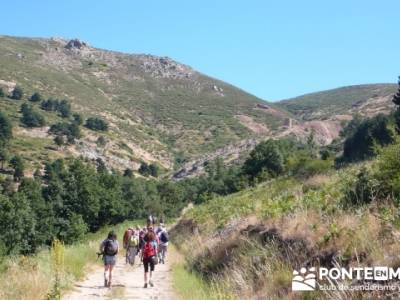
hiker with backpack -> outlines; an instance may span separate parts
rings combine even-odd
[[[126,247],[127,253],[127,260],[129,264],[133,266],[135,262],[135,258],[138,253],[139,249],[139,238],[135,230],[132,230],[132,233],[127,243],[127,249]]]
[[[100,252],[103,256],[104,268],[104,286],[107,287],[111,287],[112,276],[112,272],[114,267],[116,263],[117,256],[119,249],[119,244],[118,246],[117,236],[114,231],[110,231],[106,239],[101,243],[100,248]]]
[[[159,239],[159,253],[158,251],[160,263],[165,264],[165,261],[167,250],[169,240],[169,236],[165,226],[163,223],[161,223],[159,229],[158,235]]]
[[[125,260],[127,265],[129,263],[128,250],[128,244],[132,235],[133,235],[134,230],[130,226],[125,232],[123,238],[123,247],[126,251]]]
[[[148,288],[148,283],[152,287],[155,285],[152,281],[152,273],[155,269],[155,266],[158,262],[157,256],[158,250],[156,235],[150,226],[148,231],[144,237],[144,244],[142,248],[141,260],[143,261],[144,269],[144,288]],[[150,268],[150,273],[149,271]]]

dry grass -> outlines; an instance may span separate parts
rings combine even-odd
[[[55,274],[54,265],[50,251],[46,249],[33,256],[24,256],[8,258],[1,266],[3,270],[0,274],[0,300],[43,300],[54,287]],[[74,282],[81,279],[88,270],[98,263],[96,253],[98,249],[100,241],[103,240],[110,228],[107,227],[94,234],[89,234],[84,242],[66,246],[64,250],[62,271],[60,274],[59,288],[63,292],[71,288]],[[126,222],[113,227],[118,234],[121,239],[123,231],[128,225],[132,225],[132,222]]]

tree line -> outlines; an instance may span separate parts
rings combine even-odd
[[[81,159],[61,159],[46,163],[43,170],[36,170],[33,178],[24,177],[23,167],[24,161],[17,155],[11,159],[15,182],[5,179],[1,180],[0,207],[0,254],[21,253],[32,253],[42,246],[49,245],[55,237],[69,244],[80,239],[88,232],[94,232],[103,225],[119,223],[127,219],[143,218],[149,213],[161,216],[176,217],[188,203],[201,203],[219,195],[225,195],[239,191],[263,181],[282,176],[297,176],[303,178],[327,171],[335,165],[340,167],[342,163],[366,159],[375,155],[374,147],[384,146],[394,142],[396,132],[400,132],[399,112],[400,82],[399,91],[393,98],[396,108],[395,112],[389,116],[380,115],[366,120],[356,117],[345,126],[341,134],[343,144],[341,156],[331,148],[317,146],[312,132],[306,142],[302,143],[293,139],[267,140],[260,143],[252,150],[243,162],[227,167],[221,159],[205,163],[205,173],[197,178],[187,178],[176,182],[166,179],[157,180],[153,178],[135,178],[129,168],[122,173],[108,170],[99,158],[95,163]],[[12,127],[4,114],[0,112],[0,147],[5,148],[12,137]],[[69,123],[55,125],[52,130],[56,133],[67,134],[75,130]],[[365,191],[365,186],[370,180],[360,175],[353,191]],[[155,170],[147,164],[141,168],[141,173],[152,175]],[[394,156],[387,156],[394,161],[384,166],[390,170],[397,166]],[[355,199],[360,199],[361,195],[357,194]],[[386,178],[382,183],[389,182]]]

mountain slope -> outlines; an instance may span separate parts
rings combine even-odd
[[[37,91],[45,97],[66,98],[72,102],[73,110],[82,113],[85,117],[94,116],[101,116],[110,122],[111,131],[107,136],[109,143],[109,151],[103,157],[116,156],[114,161],[121,160],[126,167],[137,167],[137,161],[155,161],[167,168],[172,168],[175,161],[189,159],[217,149],[227,144],[239,141],[245,138],[272,134],[282,125],[286,117],[286,113],[243,91],[225,83],[203,75],[188,67],[165,57],[127,54],[97,49],[77,40],[46,39],[16,38],[1,36],[0,41],[0,86],[10,91],[17,84],[23,88],[27,97]],[[89,138],[94,133],[86,133],[82,150],[79,145],[73,147],[70,152],[99,154],[93,143],[95,137]],[[5,108],[13,105],[12,99],[0,105]],[[15,120],[17,120],[17,109],[14,107]],[[127,151],[120,151],[123,147]]]
[[[367,115],[372,115],[381,112],[386,113],[392,108],[391,97],[396,91],[398,85],[392,84],[369,84],[367,85],[359,85],[343,87],[335,89],[308,94],[278,102],[277,105],[284,109],[286,109],[296,116],[304,120],[312,120],[332,117],[334,115],[350,115],[356,113]]]

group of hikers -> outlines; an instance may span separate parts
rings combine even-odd
[[[125,250],[125,263],[134,266],[136,256],[140,256],[140,263],[143,263],[144,269],[144,288],[147,288],[149,284],[153,288],[152,274],[155,270],[155,266],[159,263],[165,263],[169,239],[168,233],[163,220],[160,220],[159,226],[156,228],[157,218],[151,215],[147,219],[147,226],[143,228],[136,226],[135,228],[131,227],[126,230],[123,237],[123,247]],[[104,285],[107,287],[111,287],[113,269],[116,264],[117,259],[117,255],[119,252],[119,245],[116,233],[112,230],[101,244],[99,254],[103,255],[104,269]]]

